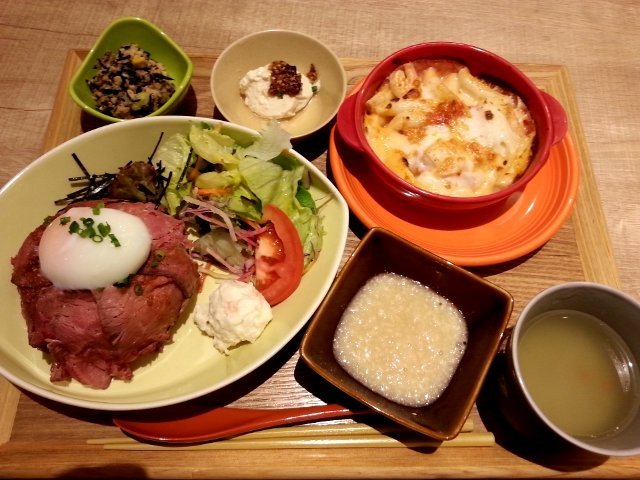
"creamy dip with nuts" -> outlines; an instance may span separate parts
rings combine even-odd
[[[345,310],[335,333],[333,344],[334,355],[340,365],[354,378],[373,391],[399,404],[415,407],[422,407],[435,401],[447,387],[465,351],[468,333],[464,317],[454,304],[418,282],[396,274],[386,273],[373,277],[361,288]]]
[[[291,118],[306,107],[320,87],[320,83],[313,64],[307,74],[298,73],[296,67],[281,61],[274,61],[267,65],[251,70],[245,74],[239,83],[240,94],[248,108],[257,115],[264,118],[277,120]]]

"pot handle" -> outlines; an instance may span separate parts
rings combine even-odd
[[[542,96],[549,110],[551,118],[553,132],[552,143],[554,145],[562,141],[566,134],[568,129],[568,121],[565,109],[557,99],[551,95],[543,91],[541,91]]]
[[[358,151],[362,151],[362,147],[359,142],[356,129],[355,112],[356,100],[357,94],[351,94],[344,99],[343,102],[338,111],[336,121],[337,132],[342,140],[350,147]]]

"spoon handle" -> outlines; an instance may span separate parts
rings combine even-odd
[[[263,428],[294,423],[302,423],[315,421],[325,419],[332,419],[352,416],[357,414],[366,413],[366,411],[355,411],[337,404],[329,404],[325,405],[271,409],[236,409],[232,407],[227,408],[230,415],[233,415],[233,411],[237,411],[246,424],[260,424],[262,429]],[[242,428],[242,425],[236,424],[237,428]]]
[[[192,443],[213,440],[276,426],[310,422],[325,419],[332,419],[372,413],[368,410],[353,410],[337,404],[286,408],[266,409],[258,409],[227,407],[221,407],[186,417],[155,421],[150,419],[131,420],[125,417],[114,416],[113,421],[122,431],[141,439],[157,442],[172,443]]]

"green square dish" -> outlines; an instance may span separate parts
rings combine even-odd
[[[107,122],[118,122],[123,120],[105,114],[97,110],[95,103],[87,83],[96,73],[95,65],[97,60],[109,51],[115,52],[123,45],[134,43],[138,44],[140,48],[149,52],[152,58],[166,67],[169,76],[174,79],[175,91],[171,98],[163,105],[148,116],[157,116],[170,113],[176,108],[187,92],[191,80],[193,69],[192,62],[180,47],[155,25],[143,19],[135,17],[123,17],[110,24],[100,36],[73,77],[69,86],[69,93],[75,102],[86,112]]]

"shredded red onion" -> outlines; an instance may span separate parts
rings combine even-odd
[[[211,202],[199,199],[192,196],[184,196],[183,199],[189,204],[181,213],[182,218],[187,218],[191,217],[200,219],[210,224],[215,227],[228,229],[232,242],[243,242],[249,248],[256,248],[258,236],[267,230],[267,225],[259,225],[252,222],[246,224],[251,228],[244,228],[234,225],[233,220],[235,214],[226,212]],[[207,248],[205,253],[212,258],[231,274],[238,277],[239,280],[246,281],[251,281],[251,277],[255,274],[255,262],[253,258],[246,258],[244,265],[240,267],[231,264],[224,259],[221,255],[211,248]],[[198,255],[196,255],[204,261],[205,255]]]
[[[237,238],[234,226],[229,215],[222,210],[210,203],[202,201],[190,196],[184,196],[183,199],[188,202],[202,207],[210,210],[221,217],[229,231],[232,241],[236,242]]]
[[[242,269],[231,264],[227,262],[224,258],[217,254],[213,249],[207,248],[206,251],[209,255],[219,262],[232,273],[239,275],[244,274]]]

